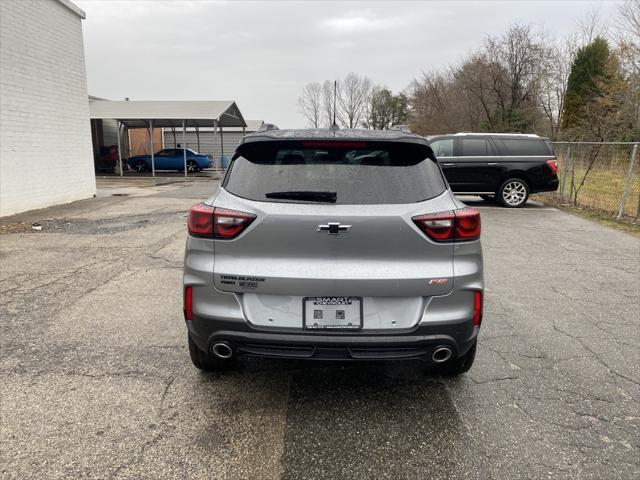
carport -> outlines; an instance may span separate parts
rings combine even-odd
[[[90,119],[109,119],[117,121],[119,174],[123,176],[121,133],[122,127],[133,128],[149,128],[149,136],[152,176],[155,176],[155,164],[153,140],[153,134],[154,128],[169,128],[173,130],[175,140],[175,129],[182,126],[182,144],[184,159],[184,174],[187,178],[187,155],[185,137],[187,127],[201,128],[213,126],[215,132],[222,132],[224,127],[240,127],[244,130],[247,125],[235,101],[119,101],[98,100],[90,102]],[[218,160],[214,158],[214,167],[217,168]]]

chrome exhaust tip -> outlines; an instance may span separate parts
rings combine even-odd
[[[233,350],[229,344],[225,342],[219,342],[214,344],[211,348],[212,353],[219,358],[224,359],[230,359],[233,355]]]
[[[435,348],[432,354],[432,361],[435,363],[443,363],[449,360],[453,356],[453,352],[451,348],[447,346],[440,346]]]

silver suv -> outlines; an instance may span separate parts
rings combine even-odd
[[[400,131],[271,130],[244,136],[219,190],[208,200],[190,209],[184,268],[184,306],[190,355],[196,368],[215,371],[228,367],[238,355],[303,359],[356,360],[422,359],[444,374],[456,375],[467,371],[473,363],[482,316],[483,274],[479,213],[455,199],[425,138]]]

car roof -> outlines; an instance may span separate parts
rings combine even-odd
[[[260,141],[307,140],[344,140],[377,141],[406,142],[428,145],[426,138],[415,134],[404,132],[400,130],[375,130],[353,129],[336,130],[330,129],[297,129],[281,130],[275,129],[261,132],[256,132],[243,137],[241,144],[246,143]]]
[[[429,136],[428,139],[430,141],[447,137],[481,137],[504,138],[540,139],[544,140],[544,137],[541,137],[536,134],[512,133],[483,133],[459,132],[454,134],[445,134]]]

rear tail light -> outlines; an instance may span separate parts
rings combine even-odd
[[[548,160],[546,163],[549,167],[551,170],[553,174],[557,174],[558,170],[558,162],[555,158],[554,160]]]
[[[185,319],[189,321],[193,320],[193,295],[192,286],[186,286],[184,292],[184,311]]]
[[[213,215],[216,208],[203,204],[199,204],[192,207],[189,212],[188,221],[188,230],[191,235],[198,236],[208,237],[212,236],[213,230]]]
[[[237,237],[256,217],[256,215],[249,213],[208,206],[204,204],[199,204],[192,207],[189,212],[188,225],[188,230],[191,235],[199,237],[227,239],[231,239]]]
[[[233,238],[240,234],[256,217],[256,215],[244,212],[216,208],[213,217],[213,236],[216,238]]]
[[[476,210],[470,208],[455,211],[455,240],[469,241],[479,239],[481,232],[481,224],[480,213]]]
[[[435,214],[420,215],[412,218],[413,221],[428,237],[437,242],[455,242],[470,241],[478,239],[481,233],[481,228],[480,213],[476,210],[469,208],[459,210]]]
[[[483,293],[480,291],[474,291],[474,302],[473,317],[472,321],[473,325],[478,327],[481,325],[483,312]]]

